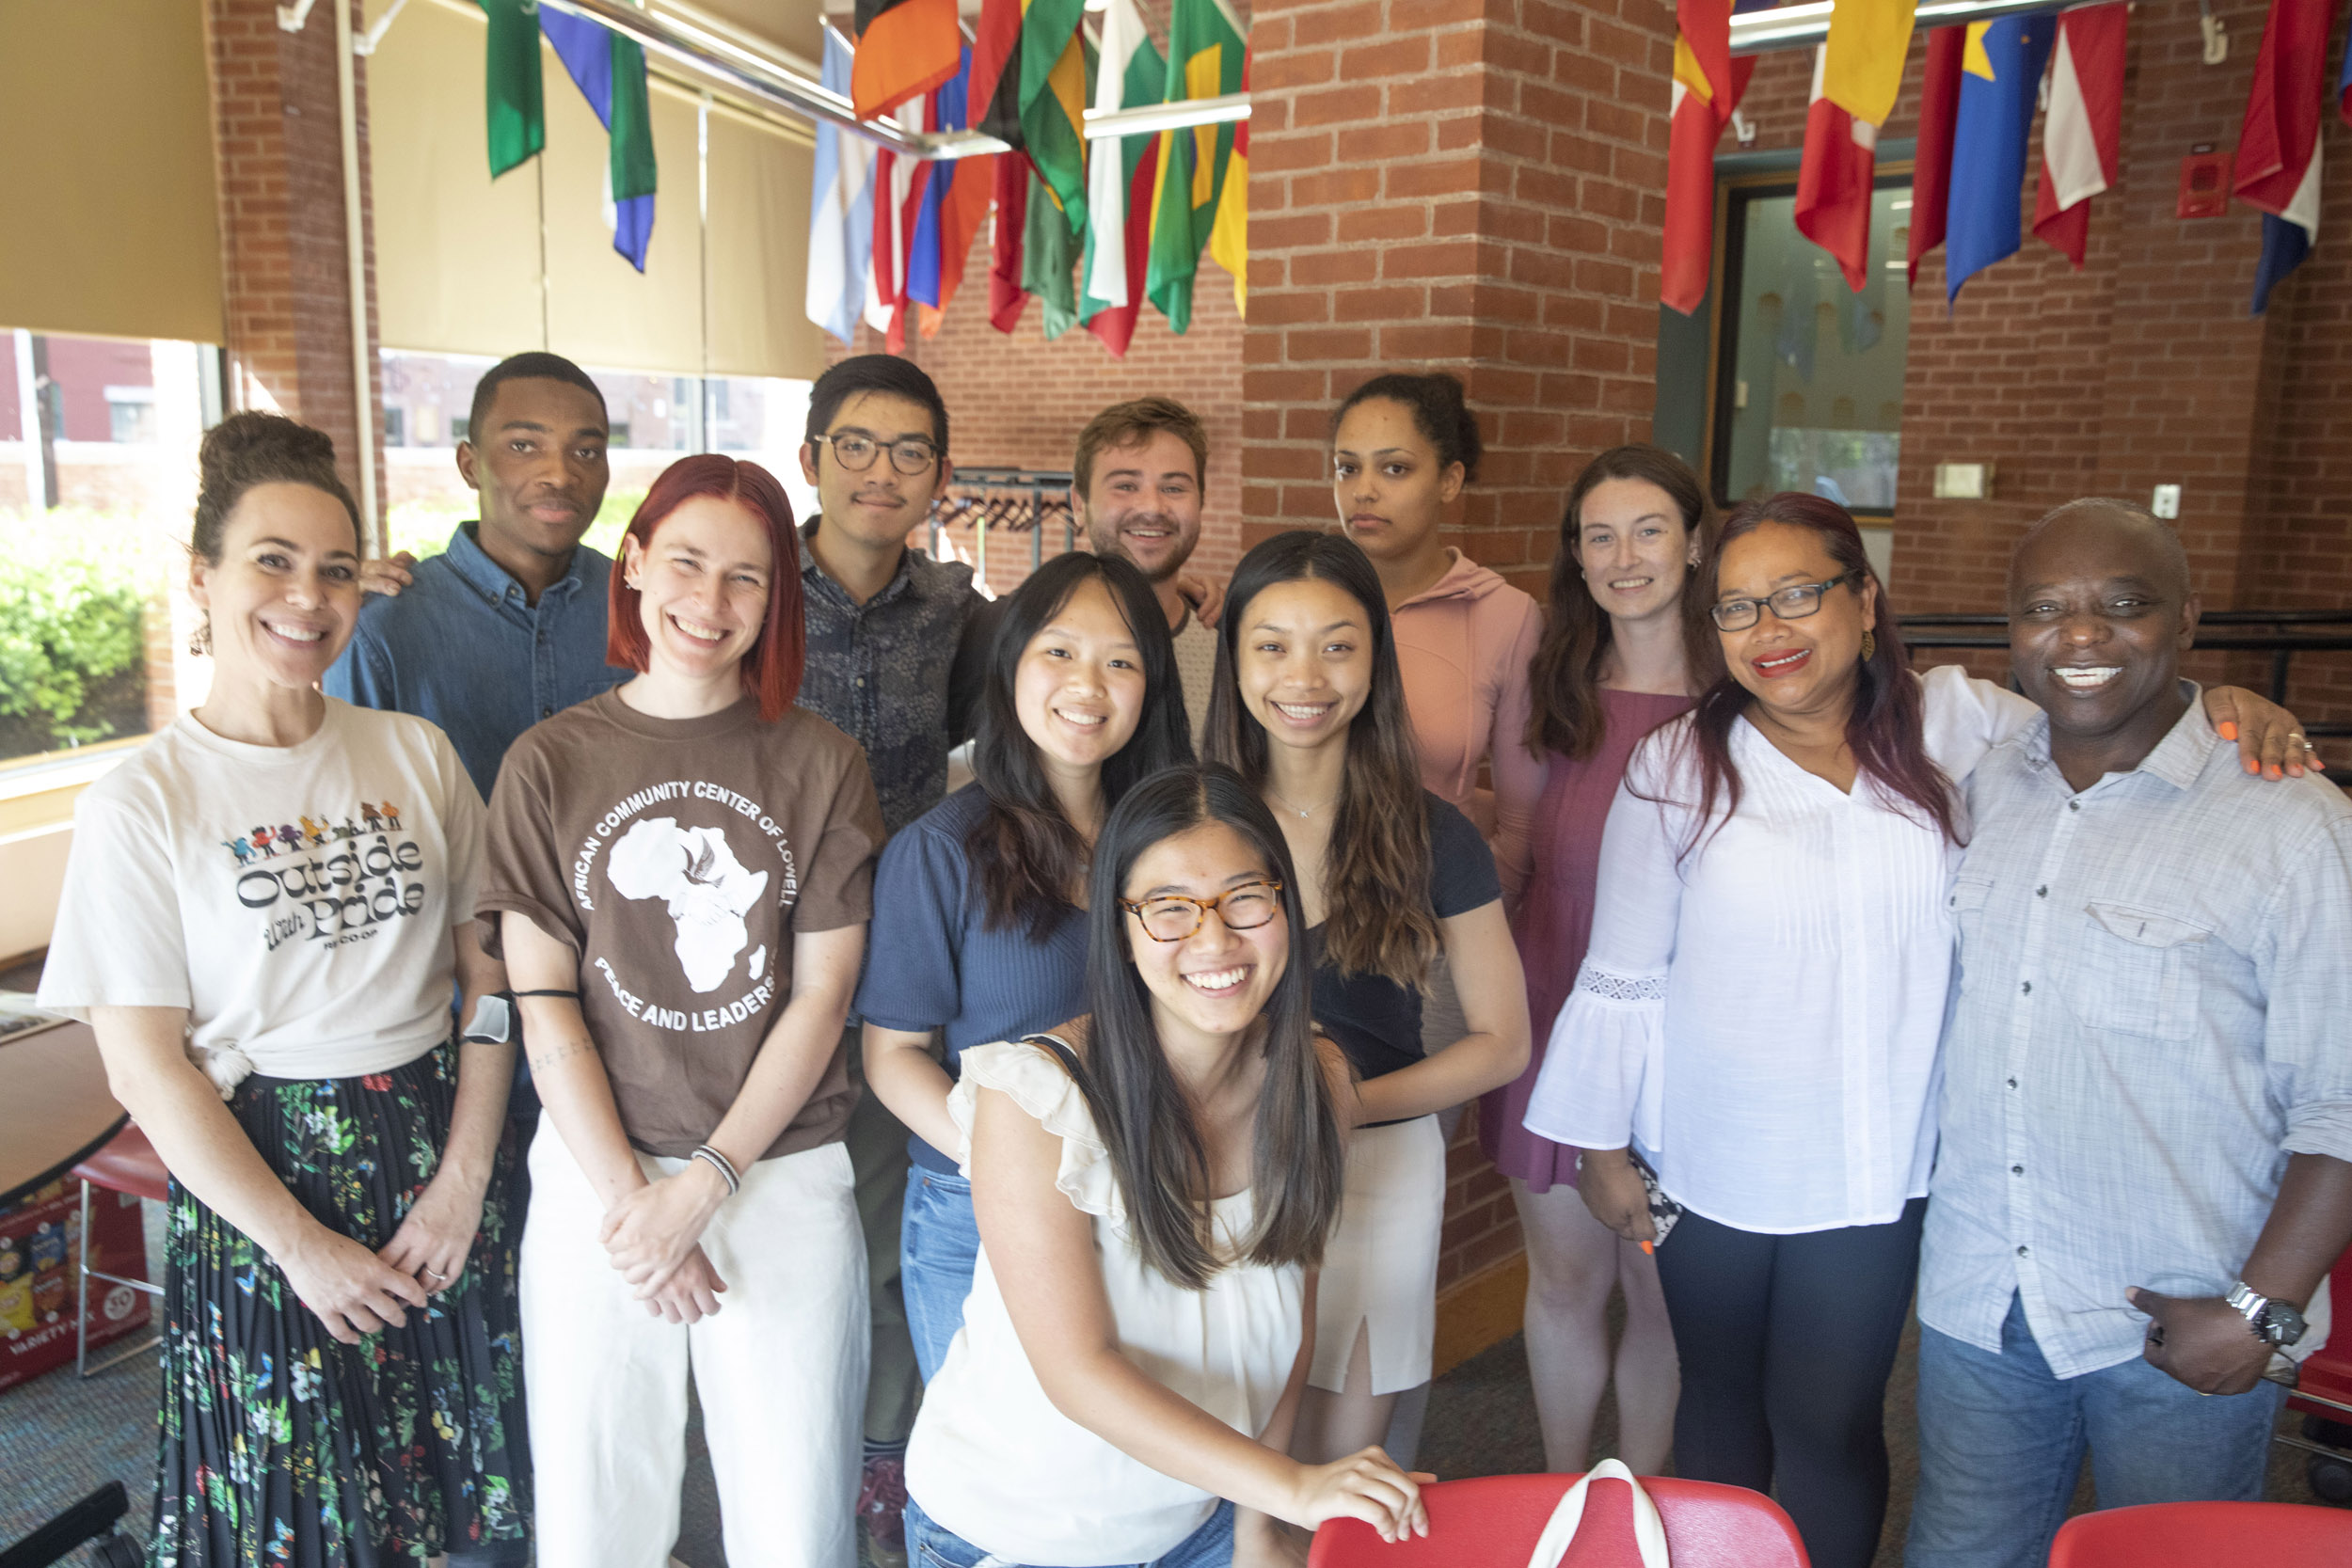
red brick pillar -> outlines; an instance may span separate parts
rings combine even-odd
[[[227,342],[237,405],[275,408],[326,431],[336,441],[339,464],[356,497],[359,489],[356,418],[334,0],[315,7],[299,33],[279,28],[276,0],[210,0]],[[372,214],[362,214],[368,260],[370,409],[380,408],[380,374],[375,355]],[[365,61],[355,62],[363,209],[368,202]],[[377,472],[381,475],[380,420],[371,420],[367,438],[378,449]],[[346,0],[358,25],[359,0]]]
[[[1253,8],[1250,277],[1243,381],[1245,544],[1281,529],[1333,521],[1325,449],[1329,410],[1352,388],[1383,369],[1447,368],[1464,375],[1488,451],[1451,528],[1466,553],[1541,595],[1565,491],[1584,460],[1607,446],[1648,436],[1653,414],[1659,257],[1664,198],[1673,24],[1671,8],[1654,0],[1257,0]],[[1439,1368],[1518,1328],[1518,1233],[1506,1185],[1480,1155],[1467,1125],[1453,1150],[1441,1289],[1458,1286],[1440,1319]]]
[[[1254,534],[1332,519],[1324,452],[1328,409],[1350,388],[1382,369],[1451,368],[1465,376],[1489,453],[1455,523],[1466,553],[1534,587],[1554,548],[1560,499],[1581,463],[1602,447],[1648,436],[1654,402],[1657,277],[1665,177],[1672,11],[1653,0],[1262,0],[1254,7],[1250,299],[1246,341],[1244,508]]]

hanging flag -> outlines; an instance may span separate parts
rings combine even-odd
[[[647,68],[642,46],[589,19],[543,6],[538,11],[539,25],[578,87],[607,130],[609,146],[606,183],[607,218],[613,230],[615,249],[643,274],[654,221],[654,197],[658,182],[647,93]]]
[[[1117,356],[1122,356],[1130,342],[1142,298],[1149,250],[1149,169],[1156,169],[1157,135],[1139,135],[1095,141],[1089,153],[1087,239],[1080,272],[1079,319]],[[1159,103],[1166,74],[1164,58],[1152,43],[1134,0],[1110,0],[1103,15],[1094,109],[1101,114]]]
[[[1236,313],[1246,319],[1247,300],[1248,183],[1248,121],[1243,120],[1235,124],[1232,149],[1209,240],[1209,254],[1232,277]],[[1249,83],[1249,55],[1245,53],[1240,90],[1247,94]]]
[[[1825,94],[1829,43],[1818,47],[1794,209],[1795,227],[1836,259],[1851,290],[1861,291],[1867,283],[1869,221],[1875,169],[1876,124],[1856,116]]]
[[[1044,338],[1051,342],[1078,323],[1078,302],[1073,275],[1077,257],[1075,238],[1060,212],[1055,208],[1041,178],[1033,173],[1025,208],[1022,287],[1041,301]]]
[[[1706,297],[1712,272],[1715,192],[1713,159],[1723,132],[1743,94],[1756,64],[1752,56],[1734,59],[1729,53],[1729,18],[1735,9],[1752,8],[1751,3],[1733,8],[1721,0],[1678,0],[1672,83],[1669,172],[1662,250],[1661,303],[1686,315],[1693,313]]]
[[[1953,149],[1966,28],[1963,25],[1932,29],[1928,38],[1916,135],[1908,242],[1908,283],[1915,287],[1920,261],[1945,241]]]
[[[1024,147],[1020,119],[1021,69],[1019,53],[1023,24],[1023,0],[982,0],[972,46],[968,100],[973,108],[975,128],[1018,150]]]
[[[1916,0],[1835,0],[1824,45],[1825,64],[1821,73],[1820,95],[1874,129],[1883,124],[1897,99],[1914,27]]]
[[[2346,48],[2339,73],[2337,90],[2340,118],[2352,124],[2352,37],[2348,37]]]
[[[2066,254],[2077,271],[2085,265],[2090,198],[2118,182],[2128,4],[2118,2],[2074,8],[2059,14],[2042,138],[2042,164],[2037,186],[2033,231]]]
[[[1152,204],[1152,245],[1146,293],[1178,333],[1187,330],[1190,322],[1193,286],[1199,260],[1214,228],[1234,145],[1233,123],[1162,132]],[[1244,31],[1226,0],[1174,0],[1169,24],[1169,48],[1163,102],[1171,103],[1229,95],[1239,92],[1246,51]]]
[[[2235,195],[2265,213],[2263,251],[2258,266],[2251,313],[2265,312],[2271,290],[2303,261],[2316,236],[2319,215],[2321,168],[2320,126],[2325,78],[2324,54],[2332,18],[2332,0],[2271,0],[2235,159]]]
[[[914,289],[918,331],[926,340],[937,336],[946,309],[960,287],[973,241],[986,218],[993,195],[995,156],[984,153],[944,163],[932,172],[925,212],[937,214],[928,229],[918,224],[917,249],[937,259],[927,264],[937,279],[930,293]],[[971,56],[967,50],[960,74],[935,94],[934,129],[962,129],[968,125],[970,102],[967,96]]]
[[[990,283],[991,324],[1002,333],[1013,333],[1029,296],[1023,286],[1027,197],[1035,174],[1025,154],[1017,151],[996,155],[994,167],[993,255]]]
[[[1038,176],[1074,238],[1086,228],[1086,145],[1083,135],[1083,115],[1088,93],[1087,44],[1079,25],[1085,0],[1025,0],[1019,54],[1021,122],[1024,147]]]
[[[914,261],[914,233],[932,170],[930,161],[899,154],[884,148],[876,152],[873,268],[877,304],[887,312],[881,323],[890,353],[898,353],[904,348],[906,321],[912,303],[907,289]],[[902,129],[919,132],[926,129],[927,103],[903,107],[889,118]]]
[[[859,119],[872,119],[942,85],[956,73],[961,58],[962,41],[955,0],[855,0],[853,16],[857,46],[850,95]]]
[[[485,84],[487,145],[491,177],[496,179],[543,150],[545,142],[544,110],[535,0],[477,0],[486,17]]]
[[[807,317],[846,345],[850,343],[872,277],[873,211],[875,182],[874,145],[862,135],[847,133],[831,121],[818,120],[816,131],[806,307]],[[822,86],[846,96],[851,70],[850,47],[833,28],[825,27]]]
[[[1969,24],[1962,60],[1960,103],[1955,121],[1946,237],[1947,299],[1954,299],[1968,277],[2016,252],[2021,243],[2021,197],[2030,124],[2055,36],[2055,18],[2031,14]]]

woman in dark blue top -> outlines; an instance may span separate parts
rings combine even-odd
[[[1476,830],[1454,806],[1422,788],[1382,584],[1360,547],[1344,536],[1297,531],[1270,539],[1244,556],[1228,594],[1205,744],[1212,759],[1234,767],[1271,808],[1291,847],[1317,961],[1312,1014],[1346,1053],[1359,1081],[1363,1115],[1350,1145],[1345,1199],[1320,1274],[1314,1360],[1292,1452],[1318,1464],[1382,1441],[1399,1395],[1428,1382],[1438,1237],[1445,1196],[1444,1142],[1435,1115],[1515,1079],[1526,1065],[1530,1035],[1522,975],[1503,911],[1494,860]],[[1459,1039],[1423,1055],[1421,981],[1440,951],[1452,968],[1468,1028]]]
[[[914,1132],[900,1243],[902,1292],[920,1371],[928,1383],[946,1355],[969,1292],[978,1242],[969,1183],[946,1153],[958,1141],[946,1103],[962,1050],[1053,1029],[1086,1011],[1084,891],[1092,845],[1102,822],[1128,787],[1164,768],[1193,760],[1168,625],[1145,578],[1126,561],[1073,552],[1046,563],[1009,598],[990,657],[974,755],[976,780],[891,839],[878,868],[870,951],[856,1000],[870,1088]],[[934,1030],[945,1034],[946,1065],[930,1053]]]

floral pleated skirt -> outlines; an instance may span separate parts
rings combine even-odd
[[[516,1216],[510,1222],[505,1195],[514,1150],[501,1149],[469,1260],[458,1280],[397,1326],[346,1346],[332,1337],[259,1245],[174,1181],[167,1214],[159,1486],[150,1561],[153,1568],[369,1568],[526,1536],[531,1508],[517,1317]],[[253,1075],[237,1087],[229,1108],[266,1163],[314,1218],[373,1250],[386,1244],[436,1170],[449,1133],[457,1081],[457,1047],[446,1043],[405,1066],[359,1078],[300,1081]]]

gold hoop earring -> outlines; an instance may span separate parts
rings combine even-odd
[[[1875,657],[1876,645],[1874,631],[1867,627],[1863,634],[1861,643],[1861,659],[1865,662],[1870,661]]]

